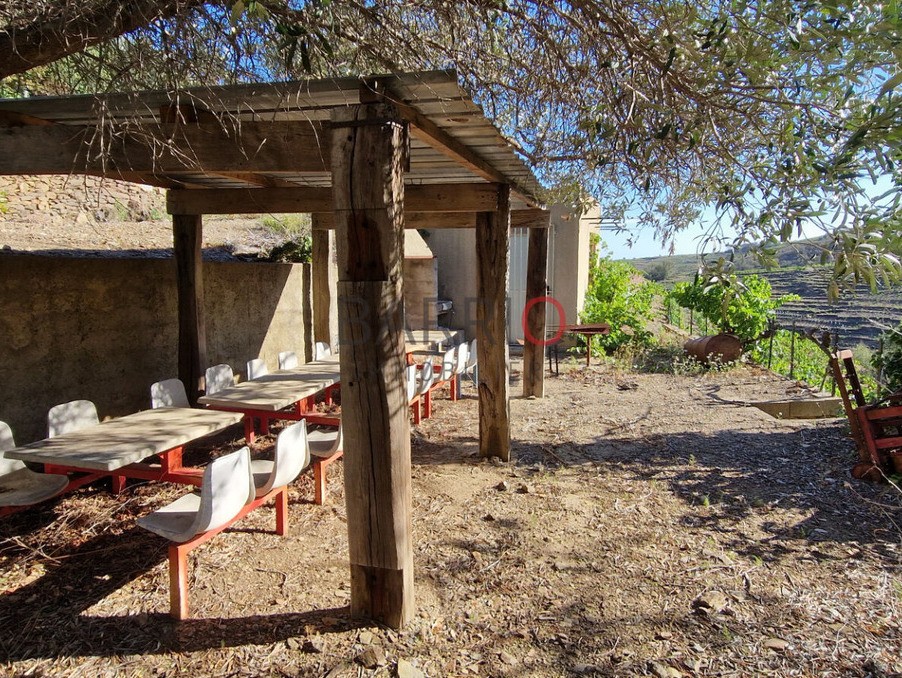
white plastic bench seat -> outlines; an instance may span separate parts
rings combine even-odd
[[[76,400],[54,406],[48,412],[48,437],[52,438],[93,426],[99,423],[99,418],[94,403],[88,400]]]
[[[325,502],[327,491],[327,484],[326,471],[329,465],[343,456],[343,436],[341,423],[337,429],[321,429],[307,433],[307,444],[313,463],[314,473],[315,503],[320,504]]]
[[[274,460],[255,459],[251,461],[253,477],[257,497],[265,495],[274,489],[286,486],[295,480],[310,463],[310,451],[307,443],[308,435],[306,428],[306,421],[302,420],[283,428],[278,437],[274,448]]]
[[[281,535],[287,534],[288,516],[287,488],[282,485],[258,497],[251,468],[249,448],[245,447],[237,451],[214,460],[206,467],[200,492],[186,495],[149,515],[138,519],[138,525],[173,542],[169,547],[170,615],[179,620],[189,617],[187,554],[248,514],[271,498],[276,497],[276,532]]]
[[[245,505],[256,496],[250,471],[250,451],[245,447],[235,452],[213,460],[205,469],[200,492],[188,494],[147,516],[139,518],[137,522],[139,526],[175,542],[186,542],[201,533],[214,530],[223,526],[233,519]]]
[[[151,405],[152,409],[156,409],[166,407],[179,407],[188,408],[190,405],[184,384],[179,378],[172,378],[159,381],[151,385]]]
[[[15,445],[10,427],[4,422],[0,422],[0,508],[29,506],[49,499],[63,492],[69,483],[67,475],[37,473],[27,468],[24,462],[5,458],[3,452],[13,449]]]
[[[280,370],[296,369],[299,365],[299,360],[297,354],[293,351],[284,351],[279,353],[278,357]]]

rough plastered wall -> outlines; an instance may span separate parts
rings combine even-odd
[[[552,229],[553,245],[553,258],[549,283],[554,297],[560,302],[564,310],[567,323],[574,324],[579,322],[579,314],[583,308],[588,285],[589,267],[589,240],[593,228],[597,229],[600,218],[600,207],[596,204],[581,213],[564,206],[556,205],[552,207],[550,224]],[[557,325],[556,318],[549,321]]]
[[[152,382],[177,375],[177,327],[175,268],[173,260],[60,258],[29,255],[0,255],[0,355],[0,419],[10,424],[19,444],[46,436],[46,412],[51,406],[81,397],[95,402],[101,417],[118,416],[149,407],[149,387]],[[204,262],[204,286],[209,364],[226,362],[243,375],[247,359],[261,356],[275,370],[278,351],[295,349],[303,355],[309,327],[309,272],[306,265]]]
[[[73,221],[80,223],[114,221],[140,221],[165,214],[165,195],[163,190],[132,183],[86,176],[0,176],[0,214],[16,220]]]
[[[453,311],[447,324],[450,328],[463,330],[468,341],[476,336],[476,324],[477,272],[475,248],[475,229],[437,229],[430,232],[426,240],[437,261],[438,296],[443,299],[450,299],[453,304]]]
[[[403,292],[405,307],[405,322],[408,329],[433,329],[437,327],[437,320],[435,302],[437,298],[437,262],[431,250],[417,231],[410,229],[404,231],[405,239],[405,257],[403,267]]]

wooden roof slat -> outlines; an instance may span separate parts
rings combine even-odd
[[[62,97],[40,97],[0,101],[0,173],[53,173],[89,172],[137,181],[148,175],[153,185],[232,186],[288,187],[294,185],[320,187],[329,185],[329,144],[331,137],[327,130],[317,140],[317,152],[283,136],[244,136],[256,126],[319,123],[323,130],[333,107],[356,104],[369,97],[368,84],[377,81],[411,124],[411,166],[404,179],[412,184],[490,182],[514,185],[514,204],[533,203],[541,187],[512,144],[486,119],[480,108],[460,86],[455,71],[431,71],[383,76],[374,79],[346,78],[193,88],[177,93],[168,91]],[[174,106],[205,109],[222,121],[225,128],[240,122],[245,150],[227,159],[222,151],[211,152],[212,159],[199,152],[195,161],[175,163],[160,159],[166,152],[136,151],[129,145],[127,154],[109,146],[103,149],[86,145],[89,126],[97,132],[98,119],[113,127],[120,122],[129,127],[158,127],[161,113]],[[25,143],[23,136],[13,143],[2,125],[3,118],[20,120],[41,119],[51,124],[46,129],[65,127],[54,140],[36,144]],[[291,146],[282,154],[272,150],[273,145]],[[105,154],[113,153],[102,162],[88,159]],[[16,162],[2,159],[13,154],[20,156]],[[194,166],[204,171],[192,174]]]

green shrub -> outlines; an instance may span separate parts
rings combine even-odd
[[[873,354],[872,364],[881,376],[881,381],[886,393],[894,393],[902,391],[902,320],[898,325],[885,331],[881,336],[881,348]]]
[[[312,259],[312,238],[309,234],[288,241],[273,248],[270,253],[268,259],[273,262],[292,263],[310,263]]]
[[[784,303],[800,299],[797,295],[785,295],[773,299],[771,287],[766,279],[753,275],[741,277],[732,274],[705,280],[698,278],[692,283],[684,282],[676,284],[669,294],[679,305],[699,313],[720,332],[734,334],[747,344],[757,340],[767,329],[769,320],[773,317],[776,309]]]
[[[645,279],[640,272],[628,263],[604,258],[590,265],[590,284],[587,292],[583,310],[580,316],[582,322],[591,323],[607,322],[612,328],[609,336],[599,336],[593,343],[609,353],[628,343],[646,345],[652,342],[652,335],[646,328],[646,323],[650,320],[653,298],[659,287]]]

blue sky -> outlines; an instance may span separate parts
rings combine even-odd
[[[628,259],[646,257],[663,256],[669,253],[669,248],[665,249],[650,228],[646,228],[629,233],[617,233],[607,230],[601,230],[601,236],[613,259]],[[706,228],[699,224],[694,224],[678,233],[674,240],[674,254],[694,254],[698,252],[700,241]],[[629,246],[628,240],[632,240],[632,247]]]

